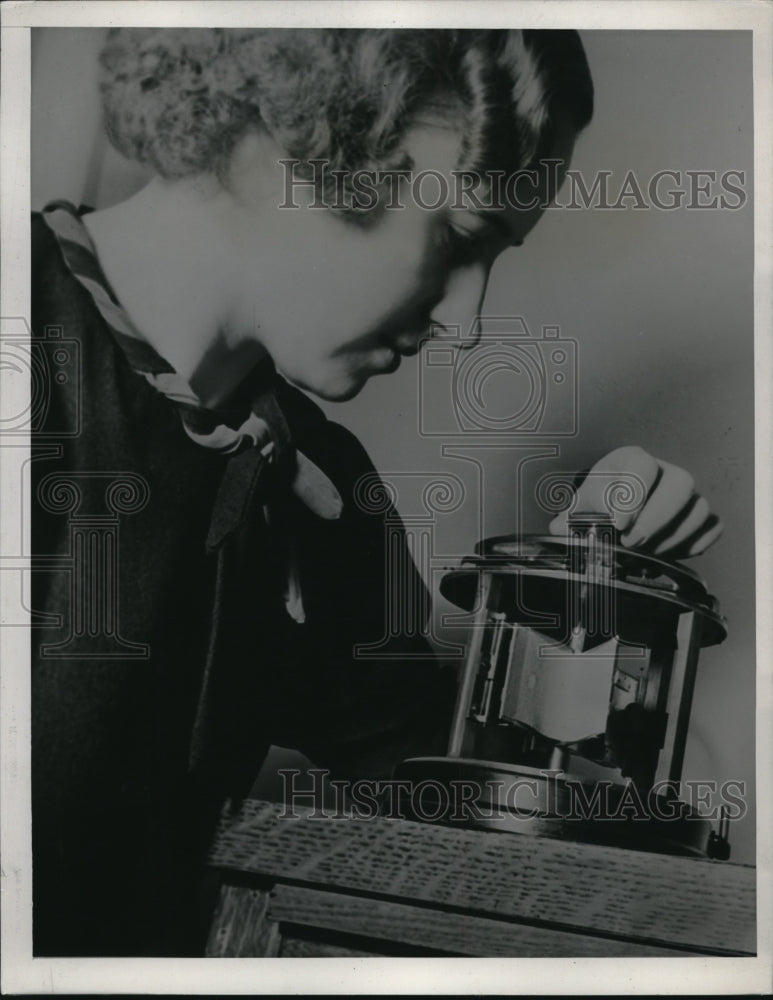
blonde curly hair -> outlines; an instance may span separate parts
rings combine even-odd
[[[170,179],[211,171],[224,178],[232,149],[250,127],[265,127],[289,156],[303,161],[324,158],[332,171],[411,169],[399,145],[413,118],[436,102],[455,108],[463,138],[460,169],[477,171],[526,168],[550,148],[557,111],[565,113],[578,132],[593,116],[593,88],[582,44],[575,31],[344,29],[112,29],[101,54],[101,85],[108,135],[119,151]]]

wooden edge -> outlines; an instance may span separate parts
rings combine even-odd
[[[268,917],[269,892],[265,890],[225,885],[220,892],[205,951],[205,957],[273,957],[279,955],[280,937],[278,925]]]
[[[407,945],[450,955],[486,957],[685,957],[697,953],[690,950],[643,944],[609,936],[593,936],[445,912],[436,909],[279,884],[271,891],[268,912],[269,918],[279,924],[291,924],[309,928],[309,935],[317,928],[346,935]]]
[[[284,818],[280,804],[248,800],[241,811],[222,829],[211,856],[212,864],[234,874],[226,877],[231,881],[259,879],[371,897],[460,913],[546,927],[555,931],[608,937],[705,954],[754,955],[756,946],[755,869],[744,866],[482,830],[458,829],[393,819],[313,818],[300,809],[297,818]]]

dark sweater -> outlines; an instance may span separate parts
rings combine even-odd
[[[197,887],[214,822],[225,799],[246,794],[271,743],[296,748],[340,776],[385,776],[401,757],[442,748],[440,733],[453,694],[421,636],[396,636],[383,660],[356,660],[354,644],[379,641],[385,633],[386,525],[396,512],[364,513],[353,500],[354,483],[373,467],[358,441],[285,382],[278,386],[279,401],[298,447],[326,472],[344,499],[340,520],[321,520],[259,468],[244,510],[227,511],[236,526],[212,552],[205,546],[221,481],[231,460],[194,444],[186,435],[174,406],[132,369],[88,293],[69,272],[51,230],[37,216],[33,221],[32,335],[40,345],[42,402],[36,413],[32,464],[33,608],[32,661],[32,758],[34,949],[36,955],[193,955],[201,945]],[[282,557],[260,511],[269,498],[297,543],[306,622],[292,621],[282,601]],[[75,556],[85,556],[91,596],[73,590]],[[413,567],[410,591],[419,614],[427,609],[426,592]],[[115,546],[116,573],[106,564],[102,578],[90,556]],[[111,585],[116,591],[115,629],[110,625]],[[108,491],[121,478],[129,487]]]

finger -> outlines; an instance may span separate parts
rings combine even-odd
[[[635,547],[640,545],[665,526],[677,516],[689,502],[694,490],[694,480],[686,470],[666,462],[661,462],[662,477],[628,532],[621,538],[622,544],[628,547]]]
[[[721,535],[724,529],[724,524],[718,517],[715,524],[703,533],[695,540],[690,545],[687,557],[699,555],[716,542]]]
[[[669,532],[669,525],[659,535],[667,533],[654,549],[655,554],[661,554],[673,549],[702,528],[708,520],[710,513],[708,501],[703,497],[694,495],[687,515]],[[654,542],[654,537],[650,540]]]
[[[699,555],[712,545],[721,535],[724,527],[719,518],[714,514],[710,514],[704,523],[698,529],[668,552],[667,557],[670,561],[677,561]]]
[[[566,534],[568,530],[568,516],[570,511],[609,513],[613,515],[615,526],[619,531],[625,530],[635,519],[646,503],[648,494],[656,488],[662,471],[658,461],[638,446],[626,446],[614,450],[606,455],[593,466],[576,492],[570,508],[558,514],[550,523],[549,529],[552,534]]]
[[[548,527],[549,534],[561,536],[568,534],[568,511],[562,511],[551,520]]]
[[[612,514],[616,529],[623,531],[635,520],[646,503],[649,495],[657,486],[661,473],[660,462],[639,446],[623,446],[610,452],[595,464],[578,491],[573,509],[577,511],[596,511]]]

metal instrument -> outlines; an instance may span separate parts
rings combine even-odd
[[[497,829],[586,839],[654,850],[720,857],[729,856],[724,815],[718,833],[678,795],[700,648],[723,642],[727,631],[716,601],[697,574],[683,566],[619,546],[611,517],[598,513],[570,515],[568,537],[532,535],[491,538],[442,579],[441,594],[474,616],[446,757],[404,761],[395,776],[425,785],[424,810],[443,799],[456,812],[453,818]]]

